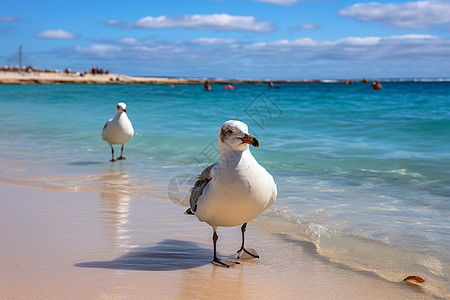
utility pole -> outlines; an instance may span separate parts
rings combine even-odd
[[[19,58],[19,68],[22,68],[22,47],[23,46],[19,45],[18,60]]]

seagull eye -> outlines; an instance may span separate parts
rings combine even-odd
[[[231,135],[233,132],[230,128],[227,132],[227,133]]]

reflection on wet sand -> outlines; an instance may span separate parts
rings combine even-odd
[[[101,183],[102,189],[100,193],[102,216],[108,223],[109,234],[112,240],[114,247],[126,248],[130,247],[129,240],[130,239],[128,226],[130,213],[131,198],[129,192],[131,184],[130,179],[129,170],[123,167],[123,163],[116,164],[112,162],[108,172],[102,174],[101,179]]]
[[[179,299],[196,299],[200,298],[211,299],[244,299],[251,295],[251,293],[247,295],[247,291],[252,290],[253,285],[244,281],[244,265],[232,265],[231,269],[223,269],[223,268],[211,265],[212,268],[190,269],[182,273],[181,280],[181,285],[179,289]]]

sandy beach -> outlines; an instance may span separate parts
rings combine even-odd
[[[401,282],[389,282],[365,271],[356,271],[321,257],[313,244],[296,240],[283,233],[273,233],[261,217],[248,225],[247,245],[258,250],[261,260],[245,260],[229,269],[211,265],[212,246],[210,241],[211,231],[208,225],[198,222],[195,217],[183,215],[183,208],[172,203],[166,199],[151,199],[143,197],[133,197],[118,191],[60,191],[2,183],[0,187],[1,194],[0,229],[2,254],[0,258],[1,281],[0,299],[269,299],[432,299],[430,295],[421,292],[419,285],[408,286]],[[219,228],[219,255],[226,260],[232,260],[240,242],[239,228]]]
[[[93,74],[89,73],[81,75],[76,73],[71,73],[67,74],[62,72],[39,72],[41,71],[30,72],[0,71],[0,84],[179,84],[200,83],[196,80],[174,78],[156,77],[133,77],[120,74]]]
[[[0,84],[12,84],[16,85],[21,84],[167,84],[171,85],[184,84],[203,84],[205,79],[165,77],[149,77],[129,76],[121,74],[96,74],[88,73],[81,75],[78,73],[50,72],[36,71],[31,72],[5,71],[0,71]],[[270,80],[252,80],[222,79],[208,79],[211,84],[245,84],[249,83],[256,84],[267,84]],[[319,81],[298,81],[274,80],[273,83],[317,82]]]

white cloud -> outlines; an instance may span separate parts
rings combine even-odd
[[[143,74],[151,70],[159,75],[184,76],[224,76],[233,77],[246,75],[256,77],[264,76],[297,78],[294,74],[304,74],[308,77],[316,77],[332,75],[336,77],[344,78],[356,74],[371,76],[376,68],[382,76],[396,77],[396,73],[406,77],[410,71],[410,76],[419,76],[426,71],[426,76],[447,76],[450,65],[450,39],[429,35],[410,34],[385,37],[348,37],[336,40],[325,41],[308,38],[251,43],[231,39],[213,38],[200,38],[188,41],[169,42],[165,41],[132,39],[106,40],[88,47],[78,47],[70,53],[65,52],[66,56],[71,54],[80,55],[92,60],[107,59],[112,62],[125,62],[129,68],[140,69],[132,72]],[[248,74],[243,71],[248,70]]]
[[[349,37],[336,41],[336,44],[341,44],[358,47],[359,46],[374,46],[378,44],[382,39],[383,38],[377,37],[367,37],[363,38],[357,37]]]
[[[125,38],[116,39],[112,39],[94,38],[93,41],[98,44],[109,44],[120,45],[129,46],[148,45],[152,45],[156,43],[154,40],[142,39],[135,38],[129,37],[123,37]]]
[[[10,16],[6,16],[4,17],[0,17],[0,21],[5,22],[20,22],[20,19],[19,19],[15,17]]]
[[[298,26],[293,27],[291,30],[295,31],[296,30],[315,30],[320,28],[320,26],[315,24],[309,23],[305,23]]]
[[[103,22],[101,22],[105,25],[113,27],[126,27],[126,25],[123,21],[117,20],[108,20]]]
[[[116,41],[120,44],[131,45],[136,45],[141,43],[141,41],[135,38],[123,38]]]
[[[307,38],[303,38],[294,40],[281,40],[269,42],[261,42],[241,45],[241,50],[245,55],[254,59],[268,60],[272,63],[287,64],[287,61],[334,61],[361,62],[372,63],[376,61],[390,62],[406,61],[410,61],[410,66],[415,64],[416,61],[433,61],[445,59],[449,59],[450,54],[450,40],[428,35],[403,35],[401,36],[379,37],[349,37],[333,41],[324,41]]]
[[[75,53],[80,54],[87,55],[95,57],[108,58],[114,58],[118,56],[122,50],[122,48],[118,46],[110,45],[95,44],[87,47],[76,46]]]
[[[397,35],[385,38],[385,39],[404,40],[417,40],[434,39],[439,39],[438,37],[431,35],[410,34],[409,34],[407,35]]]
[[[38,38],[49,39],[77,39],[77,35],[74,34],[61,29],[56,29],[58,30],[46,30],[36,35]]]
[[[233,44],[237,42],[235,39],[231,39],[215,38],[197,38],[199,39],[192,40],[192,43],[201,45],[205,46],[210,45],[226,45]]]
[[[110,45],[97,44],[87,47],[78,47],[75,51],[79,54],[94,55],[98,56],[105,55],[119,59],[147,59],[150,54],[154,57],[177,61],[183,61],[187,57],[170,55],[181,54],[188,56],[192,60],[202,60],[206,55],[211,62],[215,59],[222,60],[224,56],[231,58],[236,57],[256,60],[262,58],[281,63],[297,59],[320,59],[346,61],[354,61],[395,58],[402,60],[409,60],[413,62],[419,58],[423,61],[441,59],[448,59],[450,55],[450,40],[430,35],[401,35],[386,37],[349,37],[332,41],[315,40],[310,38],[303,38],[292,40],[279,40],[268,42],[246,43],[232,39],[212,38],[200,38],[189,41],[167,42],[143,40],[129,38],[125,39],[104,41]],[[196,47],[192,45],[214,45],[215,47]]]
[[[383,43],[387,45],[392,42],[421,42],[421,45],[425,47],[431,40],[441,40],[450,43],[450,40],[444,40],[432,35],[396,35],[398,36],[382,37],[348,37],[334,41],[325,41],[315,40],[308,38],[304,38],[293,40],[282,40],[265,43],[259,43],[251,44],[250,46],[254,45],[277,48],[278,47],[313,47],[322,49],[322,53],[325,53],[332,48],[345,46],[362,47],[372,47],[380,45]]]
[[[299,2],[304,0],[253,0],[251,1],[257,2],[261,2],[274,4],[286,6],[289,5]]]
[[[257,21],[253,16],[234,16],[227,14],[210,14],[204,15],[196,14],[194,15],[172,16],[160,16],[156,17],[148,16],[140,19],[132,24],[126,24],[121,21],[111,20],[103,22],[105,25],[134,28],[153,28],[157,29],[166,28],[178,28],[201,29],[221,31],[240,31],[263,32],[273,32],[273,24],[270,22]]]
[[[450,23],[450,1],[431,0],[427,1],[421,1],[401,3],[392,3],[384,4],[376,2],[364,3],[358,3],[343,9],[338,13],[342,16],[354,19],[361,22],[379,22],[386,26],[392,27],[414,29],[426,28],[435,24],[443,24]]]
[[[155,44],[155,41],[151,40],[142,40],[134,38],[121,38],[123,39],[119,39],[112,42],[124,45],[151,45]]]

